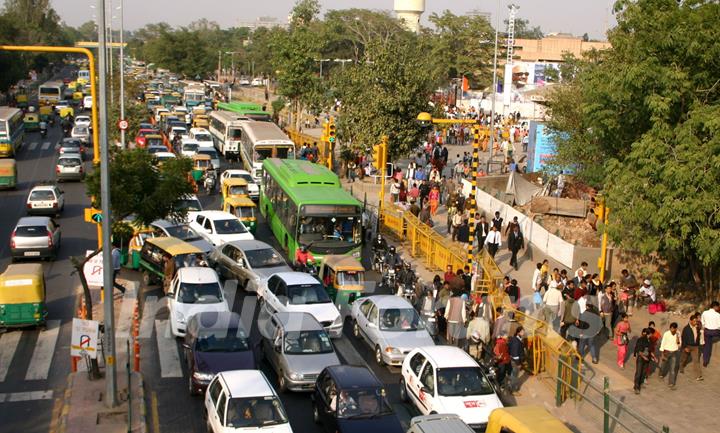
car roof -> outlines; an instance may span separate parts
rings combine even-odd
[[[379,309],[396,308],[412,308],[412,305],[404,298],[398,296],[392,295],[376,295],[374,296],[369,296],[362,299],[360,301],[366,300],[371,300]]]
[[[205,128],[202,128],[194,127],[190,129],[190,132],[194,134],[201,133],[208,133],[209,135],[209,130]]]
[[[224,171],[230,175],[235,174],[251,175],[248,171],[240,169],[228,169]]]
[[[302,272],[280,272],[273,275],[277,276],[282,279],[287,283],[294,284],[307,284],[318,283],[318,280],[312,276],[306,273]]]
[[[274,314],[275,319],[282,324],[283,328],[288,332],[299,331],[305,331],[324,330],[323,326],[318,321],[313,315],[307,312],[278,312]]]
[[[418,349],[439,368],[468,367],[478,367],[477,363],[468,353],[457,347],[451,346],[437,345],[439,346],[428,346]]]
[[[197,212],[197,214],[205,216],[207,218],[214,220],[239,219],[237,217],[228,212],[217,210],[208,210],[204,211]]]
[[[31,192],[35,190],[54,190],[56,187],[56,185],[52,184],[54,185],[38,185],[34,186],[31,190]]]
[[[170,220],[164,219],[159,219],[159,220],[152,221],[151,226],[155,226],[160,228],[164,228],[180,226],[185,226],[189,225],[186,222],[180,221],[175,222]]]
[[[78,159],[82,160],[82,156],[78,153],[71,153],[67,152],[58,156],[58,160],[63,159]]]
[[[162,157],[175,158],[176,156],[174,153],[170,152],[157,152],[153,155],[156,157]]]
[[[257,240],[236,240],[227,243],[235,246],[244,251],[250,251],[268,249],[273,249],[272,246],[264,242]]]
[[[45,216],[28,216],[24,217],[21,217],[18,221],[16,225],[17,227],[30,226],[46,225],[50,219],[49,217]]]
[[[262,372],[258,370],[234,370],[218,373],[225,384],[230,394],[230,398],[256,397],[267,396],[271,396],[275,395],[274,390]]]
[[[177,274],[179,279],[187,283],[210,283],[219,281],[216,271],[214,269],[207,267],[185,267],[178,269]]]
[[[333,378],[336,384],[339,389],[358,388],[383,387],[383,383],[365,366],[336,365],[327,367],[326,369]]]

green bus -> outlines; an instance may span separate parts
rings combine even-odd
[[[262,105],[258,103],[248,102],[220,102],[216,105],[218,110],[222,110],[229,111],[252,120],[259,121],[271,121],[271,115],[266,111],[264,111]]]
[[[263,161],[263,176],[259,201],[260,209],[276,238],[287,252],[290,259],[294,260],[296,250],[301,244],[306,246],[319,263],[324,255],[333,254],[350,255],[360,261],[362,244],[361,225],[362,204],[349,193],[343,189],[337,176],[324,166],[303,160],[268,158]]]

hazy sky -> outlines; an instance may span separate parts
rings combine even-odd
[[[197,19],[202,18],[217,22],[223,27],[235,26],[244,21],[251,21],[260,16],[269,16],[285,19],[296,0],[271,0],[267,1],[249,0],[124,0],[125,8],[125,27],[131,30],[141,27],[148,23],[164,21],[174,26],[185,25]],[[593,38],[603,38],[608,25],[612,26],[615,22],[611,12],[614,0],[512,0],[520,9],[518,15],[541,27],[544,32],[563,32],[572,33],[579,36],[586,32]],[[75,26],[93,18],[95,11],[89,6],[97,4],[97,0],[50,0],[65,23]],[[425,19],[431,12],[439,12],[452,6],[452,13],[463,14],[474,9],[495,13],[498,0],[426,0]],[[324,9],[342,9],[354,7],[373,9],[393,9],[393,0],[320,0]],[[501,19],[507,18],[507,5],[512,1],[502,0],[502,12]],[[120,4],[120,0],[112,0],[114,8]]]

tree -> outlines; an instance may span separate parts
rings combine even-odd
[[[515,20],[515,25],[514,34],[515,38],[526,39],[542,39],[544,35],[540,27],[538,26],[531,27],[529,20],[518,17]],[[508,20],[504,20],[505,28],[507,28]]]
[[[291,12],[291,24],[294,26],[303,26],[308,24],[312,21],[316,19],[320,11],[320,4],[318,0],[297,0],[294,7]]]
[[[328,58],[349,58],[357,62],[366,58],[366,48],[371,42],[384,45],[397,42],[398,36],[406,32],[401,22],[385,11],[374,11],[366,9],[351,8],[351,9],[328,11],[325,16],[325,33],[323,37],[326,42],[324,49],[324,56]]]
[[[480,86],[490,84],[487,77],[491,76],[493,51],[493,29],[487,20],[482,16],[455,15],[446,9],[441,16],[433,12],[429,19],[434,26],[434,31],[429,31],[427,35],[431,40],[433,57],[438,60],[437,65],[442,68],[442,75],[449,79],[466,76],[472,81],[485,80]]]
[[[610,233],[617,244],[641,253],[657,252],[664,258],[688,262],[696,283],[705,282],[709,289],[717,279],[720,257],[717,240],[720,236],[720,224],[717,213],[720,153],[718,137],[720,102],[716,45],[720,32],[714,21],[720,14],[720,4],[707,0],[636,0],[621,0],[616,3],[618,26],[608,33],[612,49],[598,53],[578,63],[575,76],[568,86],[551,95],[549,103],[552,117],[551,126],[558,138],[558,162],[576,166],[579,175],[605,188],[605,196],[610,209]]]
[[[418,114],[429,109],[428,103],[430,95],[439,82],[437,71],[428,48],[414,35],[408,34],[409,40],[404,43],[390,44],[369,44],[368,54],[373,60],[359,63],[340,72],[335,80],[336,94],[342,102],[342,113],[338,120],[338,132],[344,139],[351,138],[354,146],[362,148],[379,142],[382,135],[388,135],[390,139],[389,153],[393,158],[405,154],[419,144],[422,138],[422,130],[415,120]]]

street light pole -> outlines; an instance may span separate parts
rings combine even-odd
[[[114,104],[114,92],[113,55],[113,49],[112,42],[113,44],[112,23],[112,0],[108,0],[109,5],[108,10],[111,12],[106,16],[107,20],[107,26],[109,45],[108,51],[109,55],[108,63],[110,82],[109,80],[110,94],[110,101],[111,105]]]
[[[493,68],[493,83],[491,107],[490,138],[489,142],[490,154],[492,156],[494,152],[495,126],[495,110],[497,86],[497,68],[498,46],[498,36],[500,21],[501,0],[498,0],[497,5],[494,49]]]
[[[103,263],[103,288],[105,300],[103,304],[105,329],[104,330],[104,343],[106,371],[106,405],[111,408],[117,405],[116,387],[117,389],[115,346],[115,336],[113,294],[113,271],[112,260],[109,172],[107,133],[107,102],[106,95],[107,87],[106,66],[107,62],[105,16],[105,0],[98,0],[98,22],[104,24],[98,29],[99,85],[99,96],[94,103],[98,104],[99,124],[100,174],[103,249],[102,253]]]
[[[123,0],[120,0],[120,7],[119,5],[120,13],[120,66],[120,118],[125,121],[125,101],[124,78],[124,50],[123,46],[124,36],[124,9]],[[121,149],[125,149],[126,142],[125,141],[125,129],[121,129],[120,133]]]

